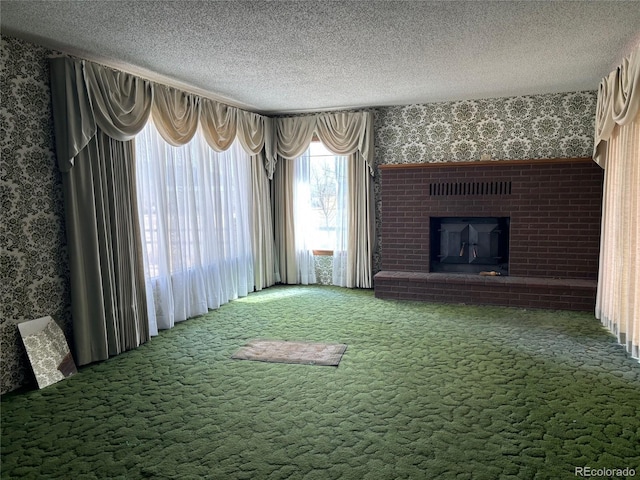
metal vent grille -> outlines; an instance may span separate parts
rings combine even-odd
[[[491,182],[459,182],[431,183],[429,186],[429,196],[435,196],[466,195],[510,195],[512,190],[511,181],[495,181]]]

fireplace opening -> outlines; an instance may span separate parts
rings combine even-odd
[[[509,249],[509,217],[430,217],[430,272],[439,272],[477,274],[484,271],[495,272],[501,275],[508,275]]]

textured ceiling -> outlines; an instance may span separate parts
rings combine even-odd
[[[593,2],[525,1],[514,2],[310,1],[24,1],[1,0],[0,7],[2,33],[24,39],[259,112],[276,113],[404,104],[597,89],[600,79],[617,66],[640,40],[640,1]]]

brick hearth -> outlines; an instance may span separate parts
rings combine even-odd
[[[594,307],[598,264],[603,172],[591,159],[556,159],[552,160],[504,161],[381,166],[382,182],[382,271],[375,276],[375,297],[480,304],[490,304],[592,311]],[[469,217],[510,217],[509,276],[495,277],[430,272],[430,217]]]

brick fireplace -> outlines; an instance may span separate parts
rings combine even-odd
[[[603,172],[590,158],[521,161],[502,161],[380,166],[382,190],[382,269],[374,278],[375,297],[445,302],[503,305],[592,311],[594,307],[598,264]],[[471,267],[480,256],[504,258],[503,251],[498,255],[497,233],[507,228],[508,257],[475,268]],[[438,259],[451,256],[450,262],[458,266],[451,269],[442,269]],[[483,236],[490,246],[481,251],[476,240]],[[480,271],[496,271],[500,276],[480,276]],[[480,218],[480,226],[468,226]],[[444,230],[440,221],[447,218]],[[432,237],[431,228],[439,229]]]

